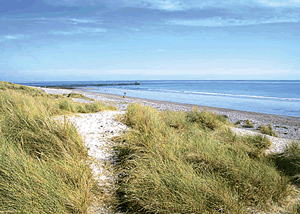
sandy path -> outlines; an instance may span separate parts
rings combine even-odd
[[[89,149],[88,154],[96,160],[96,164],[93,164],[91,167],[98,182],[99,186],[106,185],[111,185],[113,178],[110,173],[107,169],[103,167],[105,163],[111,160],[111,154],[110,150],[112,145],[111,138],[118,136],[125,132],[127,128],[125,125],[118,121],[116,121],[116,115],[123,114],[123,111],[105,111],[96,113],[88,114],[79,114],[72,116],[67,117],[68,121],[74,124],[77,130],[82,137],[86,145]],[[98,204],[92,208],[94,213],[113,213],[109,205],[102,204]]]

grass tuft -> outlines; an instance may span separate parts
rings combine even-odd
[[[248,118],[246,121],[246,124],[241,127],[250,128],[254,128],[254,126],[250,121]]]
[[[274,131],[273,130],[271,124],[267,124],[269,125],[267,126],[262,125],[258,127],[258,130],[260,130],[262,134],[265,134],[276,137],[278,136],[276,132]]]
[[[9,90],[19,91],[19,92],[28,94],[33,95],[40,95],[45,93],[40,89],[26,86],[12,83],[10,82],[1,81],[0,84],[0,90],[4,91]]]
[[[174,112],[166,111],[160,112],[150,107],[146,107],[136,104],[129,106],[123,119],[124,123],[133,129],[118,139],[117,156],[115,166],[120,173],[118,177],[118,194],[119,206],[122,211],[130,213],[216,213],[220,212],[229,213],[248,213],[248,207],[259,207],[263,210],[268,209],[271,203],[281,201],[288,193],[287,188],[289,179],[278,172],[272,161],[265,155],[265,151],[270,145],[269,139],[261,136],[237,136],[226,126],[227,122],[225,118],[206,111],[200,113],[196,108],[191,112]]]
[[[67,97],[72,98],[78,98],[87,100],[91,101],[95,101],[96,100],[87,97],[81,94],[75,93],[71,93],[67,95]]]
[[[299,187],[300,187],[300,148],[299,143],[292,142],[289,146],[288,145],[282,153],[272,155],[272,158],[274,161],[279,170],[290,177],[292,182]]]
[[[206,129],[214,130],[218,128],[224,123],[227,121],[226,117],[225,117],[221,115],[213,114],[212,112],[206,111],[199,112],[199,109],[195,108],[194,107],[192,111],[187,113],[187,120],[188,120],[193,123],[197,123],[199,125],[203,128]]]
[[[0,92],[0,212],[9,213],[88,213],[91,206],[98,197],[100,192],[90,167],[91,160],[81,138],[72,124],[59,122],[52,117],[54,115],[75,113],[80,112],[95,112],[108,109],[113,110],[115,107],[105,105],[97,102],[89,104],[83,104],[75,103],[69,98],[62,96],[55,97],[46,95],[42,92],[37,92],[29,87],[4,82],[0,82],[1,91]]]

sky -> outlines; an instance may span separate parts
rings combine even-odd
[[[61,81],[130,80],[259,80],[300,80],[300,0],[162,0],[0,0],[0,81],[23,82],[52,81]]]

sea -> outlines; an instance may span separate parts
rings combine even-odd
[[[145,98],[145,99],[158,100],[199,105],[239,110],[262,113],[300,117],[300,80],[210,80],[145,80],[140,82],[132,81],[71,81],[23,83],[21,83],[26,85],[46,87],[74,87],[81,91],[83,87],[88,91],[93,92],[106,93],[130,97]]]

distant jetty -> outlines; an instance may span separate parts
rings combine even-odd
[[[71,84],[53,85],[39,85],[39,87],[52,88],[56,88],[71,89],[75,89],[77,87],[81,87],[96,86],[100,86],[98,87],[105,86],[116,86],[133,85],[139,85],[141,84],[140,81],[135,81],[137,82],[133,82],[115,83],[85,83]]]

